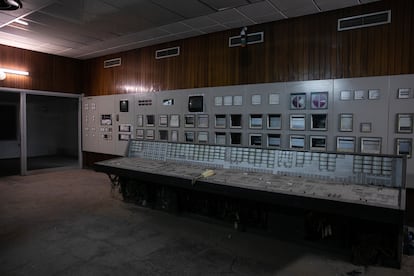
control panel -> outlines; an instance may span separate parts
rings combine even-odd
[[[414,187],[414,162],[412,157],[414,109],[414,75],[391,76],[260,84],[190,89],[107,96],[87,97],[83,98],[83,150],[125,156],[128,140],[152,141],[184,143],[191,145],[204,145],[202,152],[193,153],[202,156],[211,150],[208,146],[230,146],[244,150],[225,153],[235,160],[231,166],[242,166],[254,164],[266,160],[266,166],[281,164],[287,168],[293,164],[312,163],[329,172],[342,165],[342,161],[332,157],[332,154],[363,154],[372,155],[372,159],[352,160],[354,170],[371,171],[385,173],[390,170],[387,161],[376,159],[376,155],[388,154],[405,156],[407,161],[407,187]],[[287,150],[316,152],[319,157],[286,152],[274,155],[272,150]],[[252,160],[245,160],[245,148],[257,150]],[[192,156],[190,148],[187,156]]]

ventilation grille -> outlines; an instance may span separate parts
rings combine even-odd
[[[169,48],[158,50],[155,53],[155,57],[156,59],[160,59],[165,58],[172,57],[180,55],[180,47],[178,46],[176,47]]]
[[[253,44],[260,43],[264,42],[264,32],[256,32],[258,33],[253,33],[247,34],[247,44]],[[232,47],[241,46],[241,37],[240,35],[238,36],[234,36],[229,38],[229,47]]]
[[[107,68],[119,66],[121,65],[121,58],[114,58],[116,59],[105,60],[104,63],[104,68]]]
[[[152,99],[147,99],[143,100],[138,100],[138,106],[151,106],[152,104]]]
[[[391,9],[386,11],[373,13],[356,16],[338,19],[338,31],[341,31],[353,29],[373,26],[385,24],[387,24],[391,22]]]

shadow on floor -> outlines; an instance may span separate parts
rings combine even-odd
[[[64,167],[78,167],[78,156],[54,155],[50,156],[28,157],[27,163],[28,171],[35,170],[55,168]],[[13,158],[11,159],[0,159],[0,177],[3,176],[20,175],[20,158]]]

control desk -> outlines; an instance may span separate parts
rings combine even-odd
[[[397,267],[401,260],[401,246],[403,222],[405,206],[405,159],[401,156],[308,152],[300,151],[235,147],[135,140],[130,140],[128,148],[128,156],[95,163],[95,170],[125,179],[167,186],[185,190],[193,190],[205,193],[227,196],[278,205],[358,218],[393,225],[396,233]]]

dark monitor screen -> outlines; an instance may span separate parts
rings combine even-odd
[[[129,111],[128,108],[129,110],[128,106],[129,108],[128,100],[121,100],[120,103],[120,112],[127,112]]]
[[[203,96],[189,96],[188,107],[189,112],[203,112]]]

